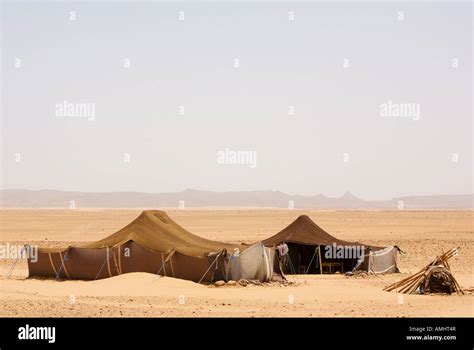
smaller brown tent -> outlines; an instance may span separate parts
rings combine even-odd
[[[301,215],[294,221],[275,235],[268,238],[263,241],[264,245],[270,247],[276,247],[283,243],[287,244],[289,250],[287,254],[281,257],[278,266],[275,265],[275,271],[283,270],[283,273],[297,274],[345,272],[351,271],[355,268],[367,269],[370,272],[377,272],[369,270],[374,266],[386,268],[383,262],[378,258],[375,265],[369,263],[370,258],[373,263],[376,255],[368,252],[381,252],[385,248],[358,243],[341,240],[334,237],[321,228],[306,215]],[[393,263],[393,259],[387,259],[388,262]],[[277,259],[274,260],[278,263]]]

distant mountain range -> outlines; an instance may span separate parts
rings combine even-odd
[[[68,208],[72,206],[79,208],[179,208],[180,202],[185,208],[194,207],[262,207],[287,208],[293,204],[295,209],[354,209],[393,210],[404,209],[408,210],[437,209],[450,209],[457,210],[474,208],[474,194],[454,195],[409,196],[375,201],[361,199],[347,192],[342,196],[337,198],[327,197],[321,194],[312,196],[292,195],[277,191],[247,191],[225,192],[204,191],[188,189],[182,192],[166,193],[120,192],[105,192],[101,193],[83,192],[71,192],[52,190],[42,190],[36,191],[16,189],[0,190],[0,208]]]

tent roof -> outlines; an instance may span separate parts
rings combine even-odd
[[[358,242],[352,242],[340,240],[332,236],[314,222],[306,215],[301,215],[286,227],[275,235],[263,240],[263,243],[267,246],[274,246],[279,244],[282,242],[286,242],[309,245],[331,245],[333,244],[346,246],[349,245],[363,245]],[[378,249],[381,248],[368,245],[364,246]]]
[[[141,246],[154,252],[165,253],[175,250],[186,255],[196,257],[205,257],[211,252],[215,252],[220,251],[224,248],[231,251],[235,248],[243,250],[247,247],[237,244],[228,244],[210,240],[194,235],[176,223],[164,211],[150,210],[142,212],[138,217],[125,227],[113,234],[101,240],[81,245],[75,246],[77,248],[101,248],[118,246],[129,241],[133,241]],[[39,251],[46,252],[56,252],[65,250],[68,248],[44,248]]]

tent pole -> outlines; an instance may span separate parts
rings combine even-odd
[[[316,256],[317,250],[318,249],[316,245],[314,253],[311,259],[307,269],[306,270],[305,274],[308,274],[308,272],[310,269],[310,268],[315,256]]]
[[[295,268],[293,264],[290,256],[288,252],[287,255],[286,255],[288,259],[290,265],[290,269],[292,273],[294,282],[297,283],[298,283],[297,277],[297,273]]]
[[[24,245],[21,250],[19,256],[17,256],[17,257],[9,271],[6,276],[6,279],[8,279],[10,278],[13,271],[22,255],[23,255],[23,251],[25,250],[26,246],[27,245]]]
[[[209,267],[203,275],[198,282],[199,285],[209,271],[214,264],[215,262],[216,264],[217,260],[222,253],[222,250],[216,257],[212,264]]]
[[[121,272],[118,266],[118,263],[115,251],[114,251],[112,247],[112,252],[114,260],[115,268],[118,276],[119,275],[121,274]]]
[[[318,250],[319,260],[320,274],[324,273],[323,272],[322,262],[321,251],[321,245],[318,245]]]

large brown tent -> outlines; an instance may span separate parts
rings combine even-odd
[[[351,271],[358,268],[365,269],[369,272],[388,272],[395,272],[396,268],[396,251],[381,247],[368,245],[357,242],[351,242],[338,239],[334,237],[320,227],[306,215],[302,215],[279,232],[263,241],[264,245],[268,247],[274,247],[286,242],[289,249],[288,253],[284,258],[281,266],[275,266],[276,270],[281,269],[286,273],[314,273],[333,272],[337,271],[342,272]],[[395,267],[393,264],[395,254]],[[376,266],[377,270],[373,270]]]
[[[176,223],[163,211],[148,210],[144,212],[124,228],[113,234],[101,240],[83,245],[57,248],[39,248],[37,261],[28,260],[29,276],[55,277],[77,279],[96,279],[105,278],[129,272],[146,272],[195,281],[212,281],[215,273],[219,272],[219,267],[226,266],[224,259],[236,249],[241,251],[249,247],[236,244],[229,244],[213,241],[194,235]],[[220,273],[226,275],[225,271]]]

